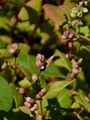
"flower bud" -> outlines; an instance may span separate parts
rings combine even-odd
[[[30,103],[31,101],[31,97],[25,97],[26,102]]]
[[[29,109],[32,111],[32,112],[38,109],[38,105],[36,103],[33,105],[34,106]]]
[[[79,4],[81,7],[83,5],[83,1],[80,1]]]
[[[38,75],[36,74],[32,74],[32,79],[34,82],[38,80]]]
[[[46,67],[42,66],[40,68],[41,70],[45,70],[43,69]]]
[[[42,58],[42,56],[39,52],[36,57],[36,60],[41,60]]]
[[[16,24],[17,20],[15,16],[13,16],[10,20],[10,21],[13,25]]]
[[[14,43],[8,47],[8,50],[10,54],[12,54],[16,53],[19,47],[17,43]]]
[[[18,87],[18,91],[20,94],[24,94],[25,93],[25,89],[20,87],[19,89]]]
[[[44,87],[42,90],[41,88],[41,91],[44,95],[46,91],[46,90]]]
[[[79,73],[79,70],[74,68],[72,69],[72,73],[77,74]]]
[[[82,8],[83,13],[87,13],[88,11],[89,10],[85,7]]]
[[[84,5],[87,6],[88,5],[88,1],[84,1]]]
[[[27,102],[24,102],[24,104],[25,106],[30,108],[31,106],[31,104]]]
[[[39,61],[35,61],[37,62],[35,63],[37,67],[41,67],[42,65],[41,61],[37,60]]]

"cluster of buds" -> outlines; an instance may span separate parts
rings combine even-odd
[[[35,104],[34,98],[33,100],[31,97],[25,97],[26,102],[25,100],[24,104],[25,106],[31,109],[29,110],[36,115],[38,116],[39,114],[38,110],[38,106],[36,102]]]
[[[45,88],[41,89],[41,92],[40,90],[36,96],[36,99],[41,100],[42,100],[42,98],[45,94],[46,93],[46,89]]]
[[[17,53],[19,49],[19,45],[16,43],[12,43],[14,44],[11,44],[8,48],[9,53],[13,55],[13,54]]]
[[[71,13],[71,17],[75,18],[78,17],[82,17],[84,13],[87,13],[88,12],[87,5],[87,1],[82,1],[84,0],[80,1],[78,5],[77,6],[77,7],[72,8]]]
[[[61,44],[64,44],[65,45],[73,38],[74,34],[72,30],[68,29],[66,30],[65,30],[62,36],[61,40]]]
[[[81,73],[81,68],[79,67],[78,62],[74,59],[71,60],[72,66],[72,72],[71,70],[70,78],[74,78],[76,74],[77,75],[80,71]]]
[[[38,53],[36,57],[36,63],[35,63],[37,67],[39,67],[42,71],[45,67],[45,56],[39,53]]]

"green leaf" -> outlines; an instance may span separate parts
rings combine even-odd
[[[68,70],[71,71],[72,66],[71,63],[64,53],[63,53],[58,50],[55,51],[55,56],[58,57],[60,57],[60,59],[56,60],[55,65],[59,66],[64,67]]]
[[[7,49],[0,49],[0,58],[2,59],[5,58],[3,59],[7,58],[11,57],[11,56]]]
[[[29,31],[30,32],[34,30],[35,25],[39,20],[41,12],[39,11],[41,11],[42,1],[42,0],[37,1],[39,0],[31,0],[25,4],[24,7],[22,7],[18,15],[18,18],[21,19],[22,22],[18,23],[18,28],[20,28],[20,30]]]
[[[53,84],[49,89],[45,96],[46,98],[51,99],[57,97],[63,89],[73,82],[75,81],[70,81],[66,80],[64,81],[59,81]]]
[[[76,102],[77,102],[81,105],[89,112],[90,112],[90,103],[85,100],[85,96],[82,91],[78,91],[80,92],[76,95],[78,96],[75,96],[75,98]]]
[[[26,114],[30,115],[32,117],[33,116],[30,110],[30,108],[23,106],[17,108]]]
[[[11,109],[12,105],[12,100],[13,100],[11,88],[10,87],[6,80],[1,76],[0,77],[0,110],[3,110],[7,112]]]
[[[66,108],[70,108],[71,104],[72,101],[70,97],[71,97],[71,96],[70,92],[66,89],[63,89],[59,94],[57,97],[58,103],[59,103],[61,107]]]
[[[60,8],[53,5],[48,4],[44,4],[43,8],[45,12],[49,19],[51,19],[55,24],[55,26],[56,24],[58,28],[60,24],[61,26],[66,20],[65,19],[65,15],[64,17],[63,11],[60,10]]]
[[[41,71],[36,67],[35,62],[36,58],[35,60],[35,56],[31,55],[30,55],[28,59],[29,67],[30,67],[30,71],[32,74],[37,73],[38,73]]]
[[[39,78],[39,80],[41,88],[45,88],[47,90],[48,87],[45,77],[41,74]]]
[[[90,31],[88,26],[81,26],[80,29],[80,33],[84,34],[87,38],[88,37],[90,36]]]
[[[56,77],[65,79],[67,77],[65,75],[61,73],[57,67],[53,64],[51,64],[45,69],[46,70],[41,73],[41,74],[46,77]]]
[[[16,107],[20,106],[21,105],[23,101],[23,97],[22,96],[17,90],[16,86],[12,83],[10,85],[12,90],[13,96],[13,98],[15,102]]]
[[[25,71],[24,68],[27,69],[30,73],[35,74],[33,73],[38,73],[39,71],[39,70],[35,65],[35,57],[31,55],[30,56],[26,53],[20,53],[18,57],[18,61],[17,62],[23,71]]]
[[[10,29],[9,25],[10,26],[11,26],[11,22],[9,21],[7,17],[4,17],[0,16],[0,28],[2,28],[6,30],[7,31],[11,30]]]
[[[20,54],[21,53],[28,53],[30,50],[30,46],[26,44],[19,43]]]
[[[19,81],[19,85],[24,88],[28,88],[32,85],[31,84],[29,80],[27,80],[27,78],[22,79],[24,80]]]
[[[43,7],[44,10],[46,15],[47,15],[49,19],[53,21],[55,23],[55,27],[58,29],[60,25],[62,25],[65,21],[66,23],[65,14],[68,18],[69,20],[70,18],[69,14],[70,14],[72,8],[76,6],[77,5],[73,2],[70,1],[72,0],[65,0],[63,4],[58,7],[54,5],[48,4],[44,4]]]
[[[23,73],[28,80],[31,80],[32,76],[32,75],[28,69],[18,65],[18,67]]]

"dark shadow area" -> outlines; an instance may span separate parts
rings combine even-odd
[[[49,105],[47,109],[50,110],[50,119],[48,120],[78,120],[74,114],[73,115],[73,111],[74,110],[70,109],[61,108],[57,100],[58,99],[51,99],[47,101],[49,102],[48,103]]]

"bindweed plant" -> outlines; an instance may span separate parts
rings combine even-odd
[[[0,0],[0,120],[90,120],[90,74],[89,70],[90,66],[90,0]]]

